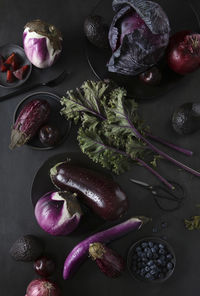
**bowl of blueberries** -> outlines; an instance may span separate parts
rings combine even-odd
[[[134,243],[130,248],[128,253],[127,260],[128,269],[133,278],[143,281],[147,282],[156,283],[160,283],[166,281],[173,273],[175,268],[176,262],[175,254],[172,248],[167,241],[159,238],[153,237],[148,237],[140,240]]]

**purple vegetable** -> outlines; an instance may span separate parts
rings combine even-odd
[[[35,216],[38,223],[42,229],[52,235],[62,235],[64,236],[72,232],[76,229],[79,224],[82,214],[80,206],[76,198],[76,194],[73,194],[65,191],[63,192],[51,192],[47,193],[42,197],[38,201],[35,208]]]
[[[149,218],[143,217],[133,217],[123,222],[108,229],[95,234],[87,238],[74,247],[67,257],[64,264],[63,277],[65,279],[69,279],[75,272],[79,267],[83,261],[87,258],[90,244],[97,242],[103,243],[105,244],[110,242],[111,241],[121,237],[134,230],[140,229],[141,227],[144,223],[149,221]]]
[[[124,269],[125,267],[125,263],[122,257],[114,251],[113,250],[98,242],[90,244],[89,249],[89,253],[91,257],[97,264],[99,268],[105,275],[109,277],[114,278],[118,277]]]
[[[59,30],[54,26],[38,19],[33,21],[29,22],[25,25],[25,29],[23,35],[23,43],[25,52],[28,58],[32,64],[39,68],[44,68],[52,66],[57,59],[61,52],[62,48],[62,36]]]
[[[113,8],[116,13],[111,24],[109,32],[109,41],[113,53],[108,64],[108,71],[126,75],[136,75],[146,70],[156,64],[163,55],[169,41],[169,36],[170,28],[168,18],[160,5],[154,2],[142,0],[113,0]]]
[[[11,133],[11,138],[10,149],[21,146],[28,142],[36,133],[41,126],[46,122],[49,116],[50,112],[50,106],[48,102],[44,100],[32,100],[24,106],[24,107],[21,111],[15,123]]]
[[[79,198],[98,215],[102,218],[106,220],[114,220],[119,218],[127,211],[128,205],[127,197],[116,182],[109,178],[92,170],[77,166],[70,163],[66,161],[56,164],[50,171],[50,176],[53,183],[56,187],[62,190],[70,190],[74,192],[78,193]]]

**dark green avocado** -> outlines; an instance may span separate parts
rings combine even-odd
[[[42,255],[43,251],[43,245],[40,240],[36,237],[32,235],[26,235],[24,236],[19,238],[13,245],[10,250],[10,255],[17,261],[21,261],[28,262],[33,261],[37,259]]]
[[[172,124],[173,128],[177,133],[181,135],[185,135],[193,133],[200,129],[200,103],[193,103],[189,102],[191,103],[186,103],[182,105],[173,113],[172,118]]]
[[[97,15],[93,15],[95,16],[89,16],[85,19],[84,26],[84,32],[87,38],[91,43],[97,47],[102,48],[109,48],[108,35],[109,29],[107,24],[105,24],[102,17]]]

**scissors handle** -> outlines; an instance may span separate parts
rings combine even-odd
[[[154,199],[159,208],[166,211],[172,211],[177,209],[180,207],[185,195],[185,193],[182,186],[177,183],[170,181],[171,184],[174,185],[175,189],[173,190],[160,186],[153,186],[151,189],[151,191],[154,197]],[[171,201],[167,203],[166,203],[167,201]]]

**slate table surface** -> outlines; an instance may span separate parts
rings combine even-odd
[[[153,222],[136,233],[132,233],[120,240],[116,241],[111,244],[113,248],[126,257],[129,246],[138,239],[148,235],[152,235],[152,227],[164,221],[168,223],[167,229],[159,231],[155,236],[166,237],[173,247],[177,258],[177,265],[173,276],[163,284],[146,284],[133,280],[127,270],[117,281],[107,278],[97,270],[95,264],[89,260],[85,262],[72,280],[62,281],[62,270],[64,259],[68,253],[85,235],[66,237],[52,237],[41,230],[36,222],[30,198],[31,185],[35,174],[44,161],[54,154],[76,151],[80,153],[76,138],[76,127],[72,128],[69,138],[61,147],[50,151],[35,151],[25,147],[11,152],[8,148],[13,115],[16,105],[28,94],[24,94],[0,103],[0,296],[16,296],[25,295],[25,291],[29,282],[36,277],[32,268],[32,264],[15,262],[9,255],[9,248],[18,237],[25,234],[35,234],[45,241],[46,251],[56,258],[58,268],[55,277],[62,289],[63,295],[112,296],[136,295],[163,296],[172,296],[179,295],[184,296],[195,295],[199,294],[200,264],[200,235],[198,231],[190,232],[184,229],[183,219],[192,215],[200,215],[200,210],[196,205],[200,203],[200,184],[199,179],[179,170],[173,165],[165,161],[160,161],[159,170],[167,179],[175,180],[184,186],[187,194],[183,207],[178,211],[171,213],[165,213],[158,209],[147,192],[141,188],[133,185],[128,180],[129,176],[148,181],[151,184],[156,183],[156,179],[142,168],[134,166],[129,172],[118,177],[118,181],[129,197],[130,207],[127,216],[136,215],[145,215],[153,218]],[[64,69],[72,73],[58,86],[53,89],[43,87],[35,91],[50,91],[63,96],[66,90],[77,87],[86,79],[95,79],[87,63],[84,53],[84,38],[82,30],[82,26],[84,19],[95,6],[98,0],[39,0],[18,0],[0,0],[0,46],[6,43],[14,43],[22,45],[22,33],[24,24],[33,19],[40,18],[58,26],[64,35],[64,46],[63,53],[58,63],[50,69],[40,71],[35,69],[32,74],[29,83],[52,77]],[[140,114],[150,126],[154,134],[161,136],[175,143],[194,151],[194,156],[190,158],[164,148],[173,156],[200,171],[200,133],[196,133],[190,136],[178,137],[172,130],[170,126],[170,117],[174,109],[184,102],[193,101],[199,101],[200,82],[200,70],[190,76],[186,83],[181,83],[171,92],[155,100],[140,104]],[[200,12],[200,5],[197,0],[193,0],[196,5]],[[0,96],[8,92],[0,88]]]

